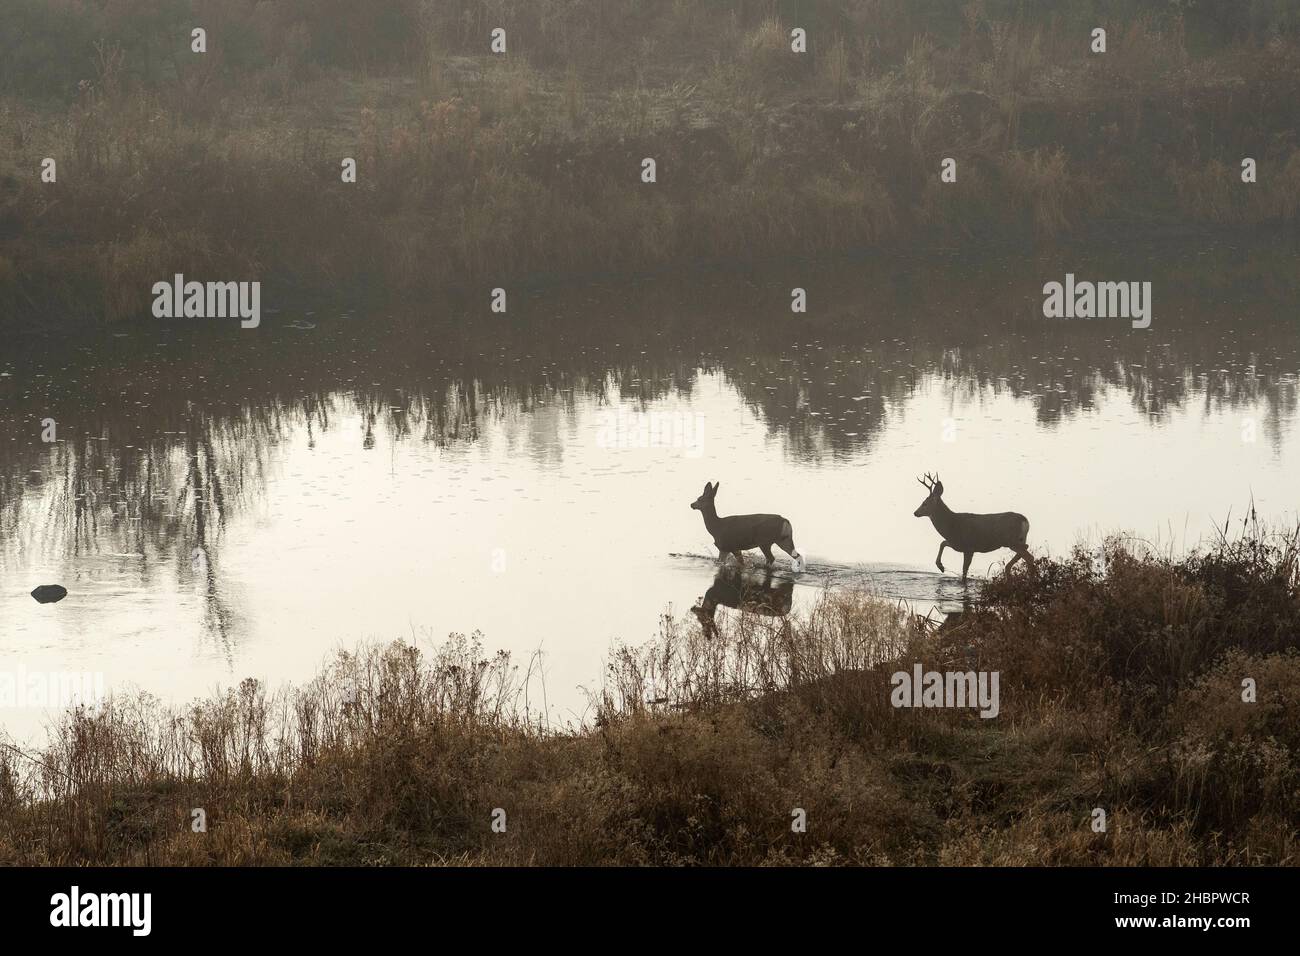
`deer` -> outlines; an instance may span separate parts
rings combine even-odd
[[[772,572],[768,570],[763,580],[747,577],[738,569],[722,568],[716,574],[713,582],[697,606],[690,608],[701,623],[706,636],[713,637],[718,633],[715,617],[717,606],[723,606],[766,617],[785,617],[792,609],[794,580],[785,580],[774,585]]]
[[[703,494],[690,507],[701,512],[706,528],[718,550],[718,561],[723,562],[729,552],[735,557],[738,565],[744,566],[743,551],[757,548],[761,550],[769,568],[775,563],[771,547],[776,544],[791,557],[794,570],[800,570],[802,559],[793,542],[791,523],[779,514],[755,514],[720,517],[716,512],[715,501],[719,482],[706,483]]]
[[[927,471],[924,478],[917,479],[928,491],[928,495],[914,512],[914,517],[929,517],[942,539],[935,563],[940,572],[945,571],[942,561],[944,550],[949,547],[964,554],[961,582],[965,585],[969,567],[975,553],[985,553],[1007,548],[1015,551],[1015,557],[1005,566],[1004,573],[1023,558],[1033,569],[1034,561],[1027,548],[1028,521],[1022,514],[1011,512],[988,514],[956,513],[949,509],[942,499],[944,488],[936,473],[932,478]]]

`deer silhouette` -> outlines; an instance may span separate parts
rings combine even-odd
[[[702,513],[705,525],[719,551],[719,560],[723,562],[728,553],[733,554],[739,565],[744,566],[742,551],[757,548],[761,550],[769,567],[775,562],[771,547],[775,544],[792,557],[794,570],[800,570],[802,559],[794,546],[791,523],[782,516],[774,514],[756,514],[719,517],[714,503],[720,483],[706,483],[704,492],[690,507]]]
[[[793,601],[794,580],[787,580],[774,584],[770,569],[762,579],[748,576],[738,569],[724,568],[718,571],[712,584],[702,598],[699,604],[691,609],[703,626],[704,633],[711,638],[718,633],[715,618],[716,608],[721,605],[745,612],[770,617],[785,617],[790,612]]]
[[[928,517],[943,539],[935,563],[941,573],[945,570],[941,560],[946,547],[964,553],[962,583],[966,582],[968,569],[975,553],[986,553],[1008,547],[1015,552],[1015,557],[1005,566],[1007,571],[1022,557],[1033,567],[1034,561],[1027,548],[1028,520],[1021,514],[1012,512],[988,514],[954,513],[942,500],[944,488],[936,473],[932,479],[928,472],[924,478],[917,479],[928,490],[928,495],[914,513],[914,517]]]

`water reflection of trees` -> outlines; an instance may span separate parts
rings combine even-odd
[[[1138,413],[1155,424],[1165,423],[1174,411],[1199,406],[1205,415],[1257,409],[1259,433],[1277,447],[1296,413],[1300,344],[1286,306],[1300,289],[1300,260],[1291,249],[1235,250],[1207,257],[1169,256],[1158,246],[1138,256],[1121,249],[1066,266],[1077,254],[1065,249],[1035,262],[984,262],[977,271],[955,266],[928,282],[916,280],[917,266],[904,260],[870,261],[846,272],[789,271],[768,290],[770,299],[785,285],[815,288],[810,294],[833,304],[814,317],[768,315],[765,326],[747,337],[748,344],[783,341],[775,327],[785,325],[783,349],[725,348],[719,366],[769,428],[782,434],[792,455],[840,457],[868,454],[889,415],[923,387],[939,387],[957,416],[990,398],[1008,397],[1033,404],[1038,423],[1046,428],[1096,409],[1108,396],[1124,395]],[[1041,282],[1061,278],[1067,270],[1085,276],[1149,279],[1157,290],[1153,328],[1133,331],[1124,320],[1049,322],[1041,317]],[[1232,280],[1243,272],[1249,281]]]
[[[977,267],[876,259],[820,265],[785,264],[759,274],[702,276],[517,296],[507,318],[442,302],[442,317],[411,313],[371,320],[324,319],[308,334],[267,322],[257,331],[146,327],[68,350],[40,341],[22,344],[8,366],[19,373],[0,380],[0,558],[9,565],[20,547],[49,557],[103,553],[168,558],[178,579],[203,590],[214,633],[227,633],[232,611],[219,585],[220,543],[227,516],[249,506],[264,487],[275,446],[303,434],[309,447],[343,423],[359,423],[358,448],[372,449],[379,438],[449,447],[478,441],[488,425],[505,423],[538,462],[563,453],[553,434],[580,400],[648,407],[668,396],[690,397],[700,372],[721,373],[753,411],[798,457],[869,455],[890,415],[924,387],[938,387],[959,415],[992,396],[1031,402],[1044,428],[1094,409],[1109,395],[1124,394],[1141,414],[1157,422],[1194,403],[1207,414],[1258,407],[1261,434],[1278,443],[1296,412],[1297,338],[1282,316],[1297,284],[1294,254],[1274,250],[1274,273],[1253,254],[1166,262],[1156,249],[1144,262],[1121,250],[1086,265],[1066,265],[1070,252],[1044,254],[1032,262],[991,258]],[[1050,324],[1041,318],[1041,284],[1069,272],[1157,281],[1156,320],[1151,331],[1129,330],[1121,320]],[[1272,276],[1266,300],[1226,276],[1235,268]],[[61,442],[42,446],[36,423],[48,416],[59,422]],[[791,314],[789,289],[808,288],[810,312]]]

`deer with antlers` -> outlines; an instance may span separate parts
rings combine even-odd
[[[927,497],[914,512],[914,517],[929,517],[934,527],[943,538],[935,563],[941,572],[945,571],[942,561],[944,550],[949,547],[964,554],[962,582],[966,582],[968,569],[975,553],[986,553],[1005,548],[1013,549],[1015,556],[1003,570],[1008,570],[1019,560],[1024,559],[1033,567],[1034,561],[1027,548],[1028,520],[1021,514],[1012,512],[989,514],[955,513],[942,501],[943,485],[937,474],[932,477],[927,472],[925,477],[917,480],[929,491]]]

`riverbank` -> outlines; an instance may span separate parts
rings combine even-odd
[[[271,11],[231,2],[205,5],[211,46],[201,55],[188,49],[189,20],[182,9],[143,27],[103,11],[50,11],[30,2],[13,11],[15,39],[38,33],[62,56],[20,70],[30,45],[4,51],[10,67],[0,72],[0,134],[10,145],[0,169],[0,323],[101,325],[149,315],[152,283],[175,276],[262,282],[265,305],[298,291],[407,300],[450,289],[479,290],[572,275],[640,273],[687,263],[740,262],[868,248],[980,248],[992,240],[1025,243],[1097,233],[1133,235],[1174,229],[1294,229],[1300,213],[1300,161],[1293,106],[1300,91],[1300,45],[1286,16],[1256,17],[1230,34],[1154,5],[1110,24],[1107,53],[1089,51],[1090,20],[1082,14],[1014,18],[997,4],[957,4],[940,17],[891,3],[855,6],[677,5],[656,12],[628,3],[622,19],[601,5],[506,4],[507,53],[487,52],[488,25],[413,3],[394,3],[386,17],[349,24],[347,11],[288,4]],[[790,52],[790,29],[809,30],[809,53]],[[956,182],[940,182],[941,161],[956,159]],[[1242,158],[1256,160],[1257,182],[1242,183]],[[56,160],[56,181],[41,180],[44,159]],[[356,182],[344,182],[343,160],[356,160]],[[647,157],[655,161],[654,182],[642,180]]]
[[[1296,535],[1270,535],[1253,527],[1210,550],[1175,561],[1120,540],[987,583],[979,601],[950,627],[927,625],[864,593],[840,590],[788,624],[769,617],[731,616],[711,639],[691,619],[665,618],[658,642],[612,650],[588,726],[550,729],[529,705],[530,669],[484,652],[479,638],[454,637],[431,655],[401,644],[337,657],[310,686],[272,693],[251,678],[227,693],[172,712],[147,698],[115,699],[99,710],[69,713],[40,752],[0,751],[0,862],[8,864],[441,864],[1294,865],[1300,858],[1296,827],[1300,761],[1300,586]],[[911,674],[975,671],[998,698],[991,707],[900,707],[897,673]]]

